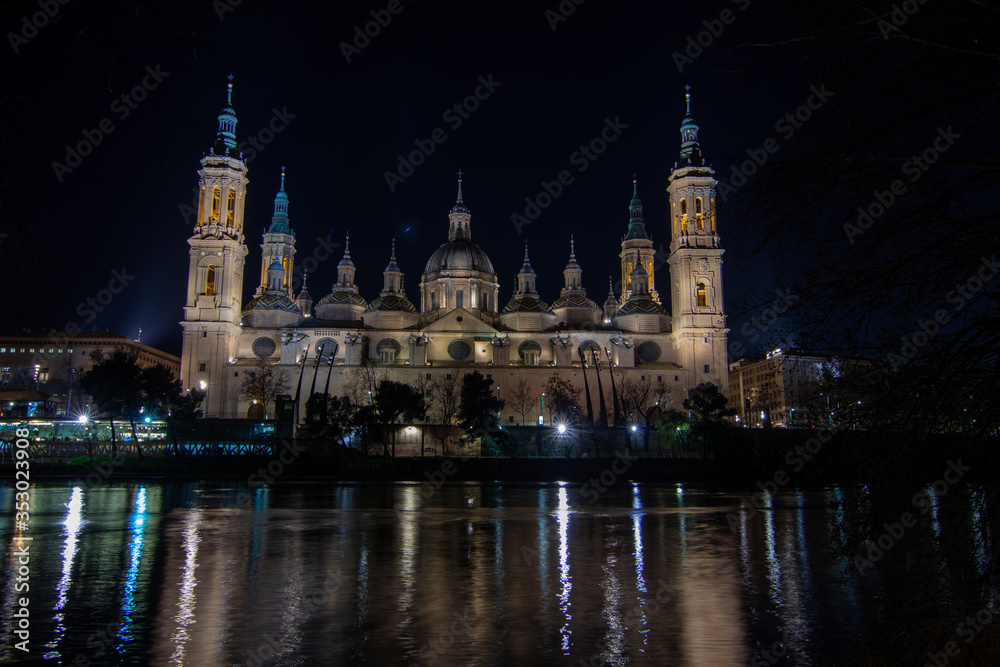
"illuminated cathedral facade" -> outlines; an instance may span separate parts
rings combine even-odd
[[[246,302],[242,293],[248,254],[243,220],[247,204],[248,167],[238,149],[230,81],[215,143],[201,161],[197,220],[191,238],[186,302],[184,307],[181,377],[185,387],[206,389],[206,417],[258,417],[261,408],[240,396],[241,375],[264,360],[283,369],[300,401],[299,416],[311,391],[326,391],[331,395],[356,395],[359,369],[421,388],[475,370],[493,379],[498,396],[516,390],[538,399],[527,415],[528,423],[548,422],[543,395],[547,380],[555,373],[580,388],[582,406],[589,390],[592,405],[611,402],[610,370],[617,386],[624,381],[650,385],[647,400],[665,409],[679,409],[690,388],[709,381],[728,394],[727,332],[723,298],[721,241],[716,226],[716,175],[702,157],[688,95],[680,155],[666,185],[671,217],[653,231],[669,236],[668,285],[657,290],[653,241],[634,182],[627,226],[620,241],[621,289],[617,296],[613,289],[601,305],[589,297],[571,238],[562,290],[550,304],[539,294],[527,247],[509,299],[501,295],[500,280],[487,253],[473,241],[472,213],[464,199],[460,175],[456,199],[441,227],[442,244],[429,258],[420,279],[418,305],[408,299],[392,242],[379,294],[361,294],[348,236],[331,291],[315,302],[304,285],[293,294],[296,248],[283,169],[271,223],[260,240],[260,285]],[[527,417],[507,401],[501,421],[522,424]]]

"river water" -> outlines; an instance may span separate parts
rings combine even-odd
[[[747,510],[742,493],[701,490],[690,485],[621,483],[601,492],[578,484],[416,483],[303,483],[250,487],[244,484],[159,482],[110,485],[33,484],[28,530],[16,530],[13,513],[15,488],[0,483],[0,533],[6,557],[0,592],[0,658],[27,664],[76,665],[691,665],[850,664],[878,637],[889,592],[876,567],[861,577],[848,557],[832,557],[823,546],[842,519],[846,491],[836,487],[762,496],[762,511]],[[30,544],[30,636],[27,655],[15,647],[13,612],[17,608],[18,544]]]

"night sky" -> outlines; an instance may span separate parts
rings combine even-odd
[[[259,148],[244,146],[250,174],[245,225],[248,249],[243,298],[246,304],[259,282],[261,234],[270,221],[282,164],[287,167],[287,188],[299,262],[314,253],[317,237],[340,243],[348,230],[362,294],[369,301],[378,295],[393,236],[409,299],[419,304],[417,288],[427,258],[447,237],[447,212],[455,201],[456,170],[463,169],[465,201],[472,212],[472,238],[488,252],[499,275],[502,304],[507,300],[527,242],[543,300],[557,298],[573,233],[588,295],[600,304],[608,294],[608,275],[619,278],[618,244],[627,227],[633,173],[637,173],[646,224],[656,248],[668,247],[666,180],[678,156],[685,86],[690,84],[703,152],[721,177],[769,137],[785,142],[777,122],[806,101],[841,55],[834,49],[817,51],[814,59],[755,58],[754,42],[796,38],[807,28],[788,17],[783,4],[745,0],[702,3],[612,3],[599,0],[527,3],[380,2],[294,3],[218,0],[214,2],[71,2],[43,22],[37,2],[10,4],[4,19],[2,164],[3,192],[0,247],[8,288],[1,329],[63,330],[68,322],[134,337],[141,325],[142,341],[179,355],[192,217],[180,209],[192,204],[199,159],[212,143],[229,73],[233,74],[238,141],[257,137]],[[800,263],[789,247],[762,240],[743,223],[744,195],[758,185],[753,176],[745,188],[719,202],[719,228],[725,249],[725,289],[731,336],[740,340],[747,294],[791,283]],[[517,229],[511,219],[565,169],[575,179],[530,225]],[[447,138],[402,182],[388,183],[385,173],[438,130]],[[315,302],[331,290],[342,246],[308,280]],[[118,271],[129,283],[91,320],[85,303],[108,286]],[[621,134],[592,160],[575,152],[598,136],[611,120]],[[830,104],[813,112],[808,131],[823,132],[825,123],[848,123]],[[100,144],[74,168],[66,150],[91,136]],[[464,119],[452,109],[478,89],[484,99]],[[699,34],[708,47],[686,63],[677,59]],[[376,19],[389,22],[358,49],[356,27],[373,32]],[[666,264],[656,270],[657,288],[669,304]],[[916,30],[934,19],[916,14],[907,25]],[[121,97],[146,82],[141,102]],[[26,29],[24,16],[44,25]],[[268,124],[282,129],[268,138]]]

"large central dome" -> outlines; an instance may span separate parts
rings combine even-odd
[[[477,271],[491,274],[495,273],[493,265],[484,251],[476,244],[470,241],[459,241],[455,240],[441,245],[430,257],[425,267],[424,273],[441,271],[464,270]]]
[[[424,319],[440,317],[456,307],[464,308],[477,316],[495,317],[497,311],[498,285],[495,270],[486,253],[471,240],[471,213],[463,202],[461,175],[458,182],[458,197],[449,214],[449,226],[448,241],[440,246],[427,261],[421,280],[421,313]]]

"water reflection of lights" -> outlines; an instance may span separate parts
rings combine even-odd
[[[769,492],[763,491],[762,495],[764,499],[764,506],[762,511],[764,515],[765,527],[766,560],[767,564],[770,595],[776,607],[780,607],[783,603],[781,592],[781,568],[777,557],[774,522],[773,496]]]
[[[127,572],[121,610],[121,627],[118,634],[119,644],[116,649],[121,654],[125,653],[126,643],[133,641],[132,628],[134,621],[133,615],[136,609],[135,596],[138,575],[144,539],[144,533],[147,516],[146,487],[140,487],[135,497],[135,508],[129,522],[131,537],[129,544],[129,564]]]
[[[57,601],[53,611],[57,613],[53,616],[56,623],[53,640],[46,644],[46,648],[56,649],[68,628],[64,625],[65,615],[62,611],[68,602],[68,594],[72,584],[72,571],[74,559],[78,548],[79,535],[84,524],[83,517],[84,500],[82,487],[74,487],[71,492],[70,500],[65,505],[67,512],[63,525],[64,541],[61,579],[56,587]],[[53,652],[45,655],[46,660],[60,656],[58,652]]]
[[[171,664],[181,665],[185,664],[186,645],[191,637],[187,627],[195,623],[195,616],[196,596],[194,590],[198,582],[195,575],[198,548],[201,538],[199,532],[202,516],[201,509],[190,509],[186,515],[182,549],[186,554],[178,602],[177,601],[178,612],[173,619],[176,625],[170,640],[176,647],[170,660]]]
[[[626,644],[626,629],[621,611],[622,606],[622,585],[615,572],[615,567],[617,563],[616,549],[619,543],[613,526],[608,526],[605,530],[609,533],[605,540],[606,557],[602,569],[605,575],[600,584],[604,594],[604,602],[601,614],[608,626],[604,637],[602,657],[605,664],[618,665],[622,663],[622,659]]]
[[[644,553],[642,535],[642,520],[644,515],[638,511],[632,513],[633,535],[633,551],[635,563],[636,583],[637,591],[644,594],[648,592],[644,574]],[[648,631],[646,627],[647,620],[644,606],[646,601],[644,597],[640,596],[637,601],[637,606],[639,610],[639,625],[638,632],[642,635],[644,644],[648,644]],[[632,486],[633,490],[633,510],[642,510],[643,505],[638,484],[633,482]]]
[[[572,617],[568,610],[571,605],[569,600],[572,587],[568,557],[569,556],[568,531],[570,507],[568,500],[565,482],[561,482],[558,492],[559,504],[557,508],[557,517],[559,528],[559,566],[561,587],[559,597],[559,605],[565,619],[565,623],[560,630],[561,638],[561,645],[564,655],[569,655],[570,641],[572,632],[569,627]]]
[[[400,507],[408,511],[399,512],[399,523],[401,550],[399,569],[401,581],[399,600],[399,610],[404,613],[398,627],[405,629],[414,621],[410,612],[414,605],[417,586],[416,572],[418,555],[419,510],[421,502],[419,485],[402,486],[399,491],[402,495]]]

